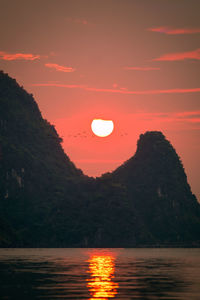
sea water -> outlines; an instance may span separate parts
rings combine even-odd
[[[14,299],[18,300],[27,299],[47,299],[51,300],[58,299],[86,299],[90,300],[125,299],[151,300],[160,299],[200,300],[200,249],[109,249],[72,249],[0,249],[0,299]]]

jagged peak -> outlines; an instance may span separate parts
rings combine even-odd
[[[0,71],[0,82],[1,112],[0,112],[2,117],[6,112],[10,111],[11,112],[15,109],[21,109],[19,110],[25,109],[25,110],[30,112],[30,116],[33,115],[40,119],[42,118],[38,105],[34,99],[33,95],[27,92],[24,88],[24,87],[19,85],[17,81],[6,73],[1,70]]]
[[[169,141],[167,141],[165,136],[164,135],[161,131],[148,131],[140,135],[137,143],[138,148],[145,146],[148,142],[148,144],[153,144],[162,142],[166,142],[169,143]]]
[[[141,134],[137,142],[137,148],[135,154],[130,158],[126,161],[114,171],[110,174],[117,175],[121,175],[122,172],[128,176],[131,174],[136,174],[137,172],[141,173],[141,168],[144,173],[146,169],[153,168],[151,172],[157,176],[161,170],[165,170],[167,172],[181,172],[181,176],[183,176],[186,180],[186,175],[184,170],[183,165],[179,157],[174,148],[161,131],[148,131],[142,134]]]
[[[140,135],[140,139],[149,137],[153,137],[159,139],[164,139],[162,138],[166,139],[165,138],[164,134],[160,131],[146,131],[145,133],[141,134]]]
[[[160,131],[148,131],[143,134],[141,134],[137,142],[137,149],[135,154],[136,156],[140,153],[146,153],[159,152],[163,154],[167,152],[171,152],[172,153],[179,159],[179,158],[174,148],[171,144],[169,140],[167,140],[164,134]]]

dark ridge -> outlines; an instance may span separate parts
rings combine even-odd
[[[64,152],[61,144],[62,140],[57,133],[53,125],[43,119],[38,107],[32,95],[28,94],[16,81],[1,71],[0,76],[0,247],[134,247],[189,246],[195,247],[200,245],[200,206],[196,198],[192,193],[181,161],[173,147],[161,132],[154,131],[141,134],[137,144],[137,149],[135,155],[111,173],[106,174],[96,179],[85,176],[82,171],[78,169]]]

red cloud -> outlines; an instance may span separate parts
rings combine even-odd
[[[16,60],[30,60],[32,61],[40,58],[40,56],[38,55],[28,54],[20,53],[16,53],[12,54],[1,51],[0,52],[0,60],[5,60],[9,61]]]
[[[124,67],[124,70],[129,70],[144,71],[159,70],[161,69],[157,67]]]
[[[45,64],[46,67],[54,69],[57,71],[66,72],[74,72],[75,70],[75,69],[71,67],[67,67],[56,64],[46,63],[48,64]]]
[[[32,86],[49,87],[60,87],[72,89],[78,88],[80,89],[84,89],[88,88],[84,85],[78,85],[74,84],[70,85],[66,84],[50,83],[40,83],[36,84],[32,84]]]
[[[193,34],[200,33],[200,28],[180,28],[164,27],[156,27],[154,28],[148,28],[147,30],[149,31],[163,33],[168,35],[172,35],[187,34]]]
[[[200,111],[184,111],[182,112],[161,113],[139,113],[135,115],[138,115],[138,118],[145,120],[153,120],[157,119],[160,122],[181,122],[196,123],[200,123]]]
[[[135,91],[122,90],[106,89],[102,89],[94,88],[86,87],[88,88],[83,88],[88,91],[105,92],[113,93],[128,94],[142,95],[163,94],[168,94],[189,93],[200,92],[200,88],[188,89],[177,89],[159,90],[153,90]]]
[[[79,24],[88,25],[89,24],[87,20],[86,19],[72,18],[67,18],[67,21],[70,22]]]
[[[190,59],[196,60],[200,60],[200,48],[193,51],[185,52],[173,53],[165,54],[158,58],[152,60],[155,61],[180,61]]]
[[[147,90],[131,91],[119,89],[107,89],[91,87],[88,87],[84,85],[69,85],[65,84],[49,83],[41,83],[37,84],[32,84],[32,86],[43,86],[45,87],[50,86],[55,87],[70,88],[70,89],[74,88],[78,89],[82,89],[86,91],[103,92],[112,93],[127,94],[132,95],[130,94],[139,95],[143,95],[162,94],[174,94],[193,93],[200,92],[200,88],[184,89],[179,89],[181,88],[176,89],[158,90]]]

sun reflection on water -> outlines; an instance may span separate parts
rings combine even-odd
[[[89,289],[91,296],[92,297],[88,300],[106,300],[109,298],[114,298],[117,293],[118,284],[117,283],[113,281],[114,277],[115,267],[115,262],[114,264],[115,256],[110,253],[108,254],[92,254],[90,255],[90,259],[88,260],[89,264],[89,269],[90,277],[87,281],[87,285]]]

